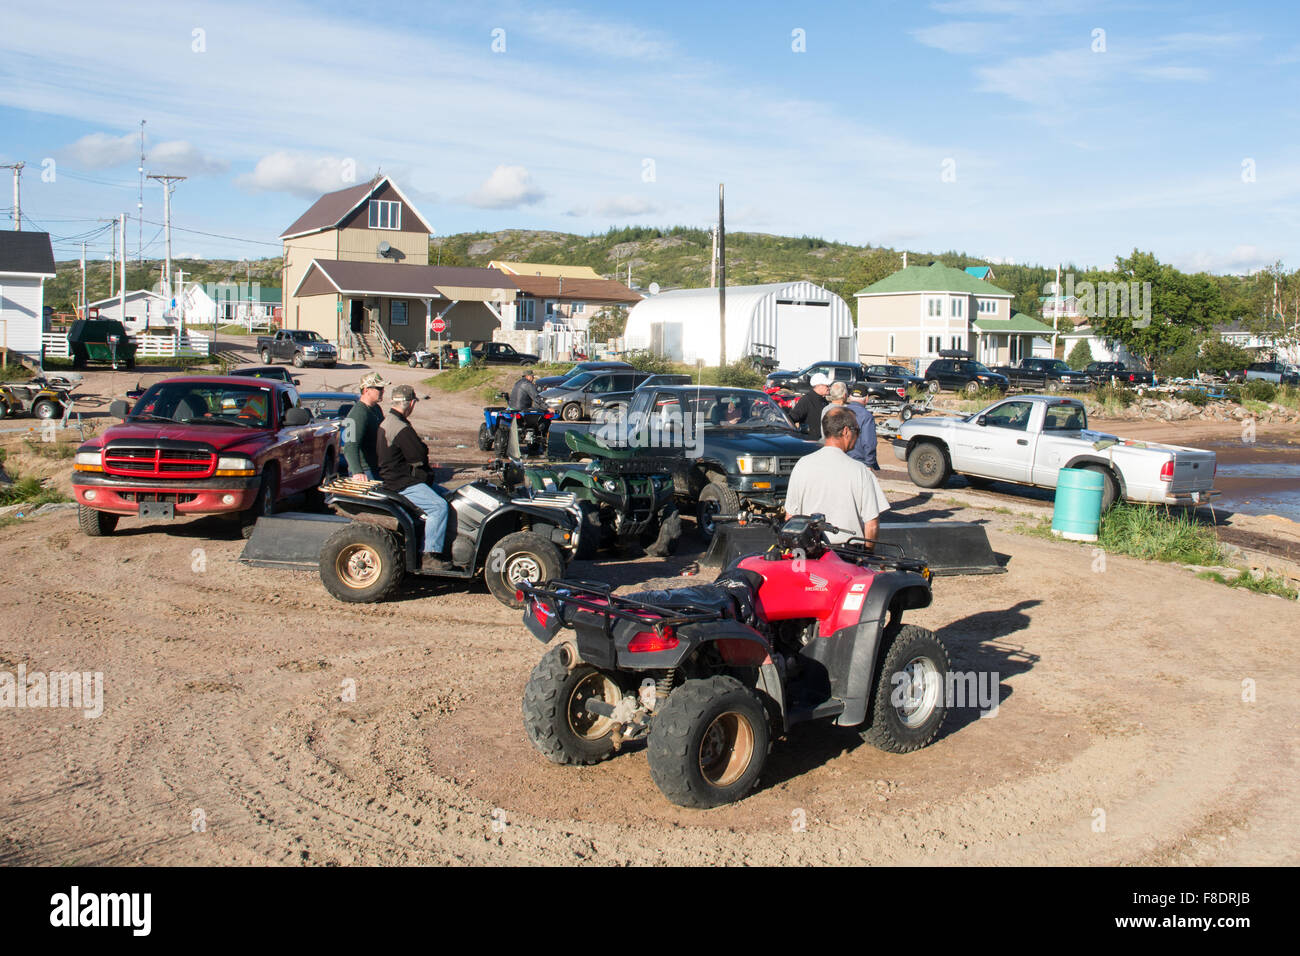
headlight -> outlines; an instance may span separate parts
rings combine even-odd
[[[78,451],[75,456],[74,465],[74,471],[102,471],[102,454],[100,450],[92,451]]]
[[[603,400],[598,398],[594,398],[596,399],[592,399],[592,405],[599,405],[603,404]]]
[[[233,456],[231,457],[220,457],[217,464],[216,475],[227,477],[240,477],[251,476],[256,473],[254,464],[249,458],[241,456]]]
[[[546,398],[545,400],[548,405],[557,405],[562,402],[562,398],[551,397],[553,398]]]
[[[772,473],[777,470],[775,457],[759,457],[746,455],[737,458],[737,465],[740,472],[747,475]]]

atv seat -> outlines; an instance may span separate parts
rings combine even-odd
[[[757,604],[757,590],[762,582],[761,576],[751,571],[736,569],[722,573],[713,584],[663,590],[653,590],[627,595],[628,599],[666,608],[717,613],[723,617],[736,620],[753,628],[763,623]]]

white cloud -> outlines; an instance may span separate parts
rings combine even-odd
[[[1006,29],[998,25],[965,21],[951,21],[911,31],[911,35],[920,43],[949,53],[960,54],[976,54],[996,49],[1005,51],[1008,38]]]
[[[507,209],[539,203],[546,194],[533,184],[530,172],[523,166],[498,165],[493,172],[465,201],[480,208],[495,209]]]
[[[1209,72],[1205,68],[1195,67],[1162,66],[1156,67],[1142,68],[1136,71],[1140,75],[1154,79],[1174,81],[1192,81],[1199,82],[1208,80]]]
[[[139,152],[139,140],[136,134],[130,133],[117,137],[104,133],[91,133],[79,139],[64,150],[65,154],[77,165],[86,169],[105,169],[126,164],[138,158]]]
[[[1184,271],[1195,272],[1207,272],[1219,274],[1249,274],[1267,267],[1276,261],[1280,256],[1265,254],[1258,246],[1251,244],[1239,244],[1230,251],[1213,250],[1202,250],[1182,255],[1173,255],[1172,260],[1173,264]]]
[[[542,12],[531,13],[525,17],[523,31],[544,41],[549,46],[619,60],[635,60],[650,61],[663,60],[673,53],[672,44],[661,34],[634,27],[629,24],[596,20],[588,13],[549,8]]]
[[[252,172],[239,177],[236,183],[243,188],[261,191],[277,191],[317,199],[321,194],[346,188],[358,182],[357,163],[352,157],[313,157],[281,150],[260,158]]]
[[[662,204],[632,195],[624,195],[607,198],[597,203],[594,210],[598,216],[612,217],[626,216],[631,217],[662,213],[663,209]]]
[[[179,140],[160,143],[146,149],[147,163],[152,171],[164,172],[192,176],[215,174],[225,172],[229,167],[228,162],[207,156],[187,141]]]

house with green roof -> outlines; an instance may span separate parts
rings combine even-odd
[[[857,292],[858,314],[858,351],[863,362],[890,362],[917,358],[922,368],[938,356],[940,350],[965,350],[987,364],[1009,364],[1034,354],[1034,337],[1052,334],[1050,328],[1023,314],[1012,312],[1013,294],[964,270],[937,263],[907,267]]]

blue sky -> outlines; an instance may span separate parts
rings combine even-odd
[[[589,233],[624,224],[706,226],[715,218],[717,183],[727,183],[728,228],[972,254],[1014,262],[1104,264],[1138,246],[1186,269],[1239,273],[1280,260],[1300,266],[1300,158],[1297,153],[1300,16],[1286,4],[1118,3],[1059,0],[939,0],[931,3],[533,4],[175,3],[166,9],[73,1],[51,11],[34,3],[7,9],[0,39],[0,162],[24,161],[23,214],[56,236],[71,240],[122,212],[135,215],[139,120],[146,119],[147,170],[189,175],[174,194],[174,255],[275,256],[278,235],[319,194],[382,171],[392,174],[439,234],[517,227]],[[146,255],[161,255],[162,190],[150,184],[144,198]],[[75,258],[76,242],[60,241],[58,258]],[[92,255],[108,253],[106,233],[92,241]],[[11,190],[5,177],[0,202],[7,219]]]

